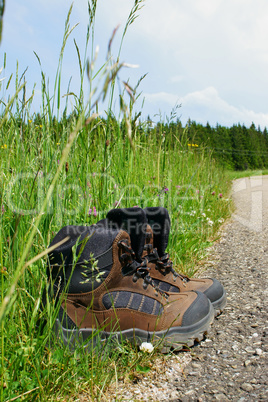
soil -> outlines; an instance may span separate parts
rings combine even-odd
[[[261,176],[236,180],[233,187],[233,197],[236,209],[230,221],[223,226],[220,239],[210,250],[210,256],[204,265],[202,276],[216,277],[222,282],[227,292],[228,303],[222,314],[215,319],[210,332],[205,339],[187,351],[161,356],[154,362],[154,366],[147,375],[139,376],[133,381],[118,380],[116,384],[109,389],[103,400],[114,401],[237,401],[268,401],[268,309],[267,305],[268,237],[268,176]]]

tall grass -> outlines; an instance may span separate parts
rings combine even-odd
[[[0,123],[0,204],[1,330],[1,400],[68,400],[84,392],[91,398],[98,400],[114,377],[138,369],[148,368],[148,360],[154,356],[147,356],[130,345],[101,349],[98,354],[80,349],[70,353],[53,335],[52,329],[56,313],[53,305],[48,305],[45,310],[41,310],[42,294],[46,286],[46,258],[41,254],[46,250],[57,231],[64,225],[72,224],[89,225],[106,216],[107,211],[112,208],[138,205],[142,207],[162,205],[168,208],[172,221],[169,250],[177,268],[191,275],[196,271],[196,263],[205,256],[207,248],[230,211],[229,193],[230,183],[211,157],[200,148],[187,143],[187,129],[182,134],[177,132],[161,132],[161,121],[155,128],[131,115],[138,88],[133,89],[125,82],[126,93],[121,95],[123,119],[116,119],[113,114],[113,105],[115,80],[123,65],[120,61],[121,42],[116,61],[111,58],[111,47],[100,71],[94,72],[94,25],[97,2],[93,0],[89,5],[89,20],[83,59],[76,43],[81,79],[80,94],[70,94],[68,87],[63,112],[61,107],[62,97],[61,78],[64,47],[74,27],[70,27],[70,11],[66,20],[63,43],[51,97],[40,59],[42,87],[42,105],[40,114],[32,114],[31,109],[34,91],[29,99],[25,98],[26,72],[19,76],[17,67],[14,96],[2,101],[4,105]],[[98,102],[109,96],[109,108],[105,119],[95,114]],[[124,30],[123,39],[129,26],[135,19],[143,1],[135,1]],[[71,96],[76,99],[74,112],[67,114],[68,100]],[[86,76],[90,83],[89,99],[85,98],[83,87]],[[6,82],[1,82],[3,94],[10,84],[11,78]],[[87,48],[90,48],[91,62],[87,61]]]

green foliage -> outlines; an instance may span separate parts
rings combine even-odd
[[[0,3],[0,42],[1,44],[2,35],[3,19],[4,12],[5,6],[5,0],[1,0]]]
[[[245,170],[264,169],[268,167],[268,136],[266,128],[262,131],[253,124],[248,128],[243,125],[238,124],[228,128],[218,125],[214,128],[210,127],[208,123],[205,127],[192,121],[188,121],[188,135],[191,142],[196,142],[204,147],[210,152],[212,151],[214,158],[222,164],[226,168],[230,170]]]

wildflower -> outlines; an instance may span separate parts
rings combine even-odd
[[[1,146],[2,149],[7,149],[7,144],[3,144],[5,145]]]
[[[215,191],[213,191],[212,190],[211,195],[215,195]]]
[[[57,164],[59,165],[60,161],[61,160],[57,160]]]
[[[225,221],[223,220],[225,219],[222,218],[218,219],[219,224],[220,223],[223,223]]]
[[[207,217],[207,222],[209,226],[213,226],[214,222],[208,218]]]
[[[198,190],[196,190],[196,192],[198,195],[200,191]]]
[[[200,214],[204,217],[206,217],[206,214],[204,213]]]
[[[180,185],[176,185],[176,189],[177,187],[178,189],[182,187]]]
[[[29,123],[32,123],[32,120],[28,120]]]
[[[97,215],[97,211],[95,206],[93,206],[93,216],[96,217]]]
[[[223,197],[222,193],[219,193],[218,197],[221,198]]]
[[[165,194],[166,193],[170,190],[166,187],[164,189]]]
[[[89,210],[88,215],[90,216],[92,212],[92,209],[90,207]]]
[[[95,171],[94,173],[93,171],[92,176],[95,177],[97,173]]]
[[[59,142],[55,145],[60,145],[60,142]]]
[[[5,205],[2,205],[1,210],[2,214],[4,214],[6,212],[4,206]]]
[[[144,352],[150,353],[153,352],[154,348],[152,344],[149,342],[143,342],[140,346],[140,350]]]
[[[193,209],[190,214],[190,216],[194,216],[196,213],[195,209],[194,211]]]
[[[115,201],[114,204],[115,208],[116,207],[120,205],[120,201]]]

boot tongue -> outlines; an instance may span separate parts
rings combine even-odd
[[[145,238],[147,223],[146,215],[142,208],[134,207],[135,208],[114,209],[108,212],[107,216],[108,226],[114,227],[118,229],[122,229],[128,232],[130,236],[131,242],[131,246],[135,253],[137,260],[141,262],[141,259],[145,242]]]
[[[153,231],[154,246],[157,250],[160,257],[164,255],[167,247],[170,229],[170,218],[167,209],[163,207],[148,207],[144,209],[148,222],[151,227]]]

